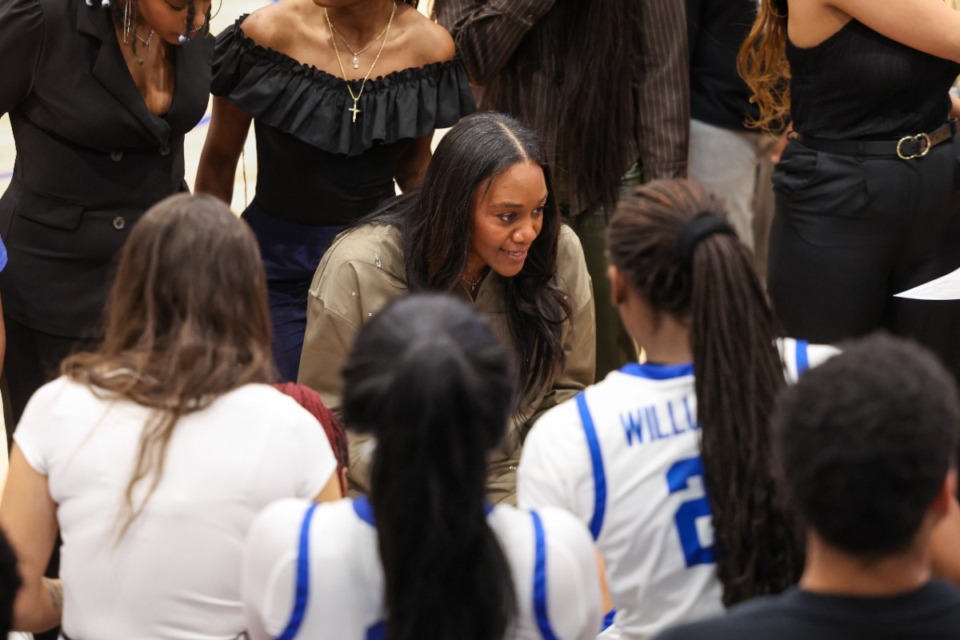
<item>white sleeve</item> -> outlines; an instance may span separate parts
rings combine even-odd
[[[841,353],[841,350],[831,345],[817,344],[807,344],[808,360],[810,368],[814,368],[822,364],[831,358]]]
[[[288,623],[293,607],[293,596],[295,591],[299,536],[304,514],[311,503],[298,499],[285,499],[273,503],[261,511],[254,520],[248,533],[243,555],[241,589],[248,634],[252,640],[271,640],[279,635]]]
[[[322,426],[312,415],[289,398],[279,397],[285,406],[279,408],[273,431],[261,456],[261,465],[255,488],[260,505],[265,505],[279,498],[292,497],[312,499],[317,496],[336,471],[336,459]]]
[[[524,443],[517,473],[518,507],[525,509],[539,509],[545,507],[559,507],[574,514],[585,523],[590,521],[593,505],[578,499],[578,485],[583,481],[581,470],[586,456],[589,465],[589,454],[583,441],[582,431],[575,403],[571,400],[551,409],[537,421]]]
[[[593,640],[599,632],[603,616],[596,551],[589,532],[583,523],[578,521],[570,514],[561,510],[546,508],[538,511],[543,523],[546,540],[547,555],[546,559],[548,592],[548,609],[550,624],[557,637],[566,640]]]
[[[35,392],[28,402],[14,433],[13,438],[29,465],[38,473],[44,476],[49,476],[49,445],[56,440],[56,434],[50,434],[51,429],[58,429],[62,424],[62,418],[57,417],[58,409],[63,409],[59,403],[59,397],[68,381],[64,378],[60,378],[43,386]]]

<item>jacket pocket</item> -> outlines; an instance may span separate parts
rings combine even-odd
[[[16,206],[15,215],[28,220],[50,227],[67,231],[73,231],[79,228],[83,218],[84,205],[64,201],[39,195],[29,190],[24,189]]]

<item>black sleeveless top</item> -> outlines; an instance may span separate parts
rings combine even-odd
[[[807,48],[796,47],[788,40],[786,50],[791,69],[791,111],[794,129],[805,135],[829,139],[895,139],[907,134],[931,131],[946,121],[950,108],[948,90],[960,71],[960,64],[918,51],[881,35],[854,19],[821,44]]]
[[[358,105],[360,110],[355,123],[349,110],[353,105],[344,80],[253,42],[240,30],[245,14],[218,36],[214,56],[211,93],[225,97],[254,118],[257,143],[258,170],[255,203],[271,216],[309,225],[346,225],[371,212],[379,203],[393,195],[398,163],[415,139],[456,123],[459,119],[475,110],[474,99],[459,59],[399,71],[367,81]],[[360,89],[360,81],[350,81],[355,95]]]

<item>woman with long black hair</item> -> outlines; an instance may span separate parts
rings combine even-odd
[[[560,506],[579,516],[590,528],[605,561],[616,618],[612,637],[643,639],[678,621],[709,615],[754,596],[781,591],[796,581],[803,562],[800,532],[791,514],[781,508],[768,459],[771,444],[766,425],[778,392],[785,384],[833,353],[834,349],[783,338],[753,266],[752,256],[727,222],[720,202],[691,181],[654,181],[622,199],[607,231],[612,301],[629,332],[648,355],[645,363],[628,365],[542,417],[528,437],[518,473],[518,498],[523,507]]]
[[[482,109],[508,113],[542,137],[547,165],[552,169],[558,203],[582,243],[595,290],[597,371],[600,376],[637,357],[636,349],[606,302],[610,295],[605,282],[604,229],[621,191],[647,180],[686,176],[690,103],[687,34],[683,2],[676,0],[433,0],[433,11],[439,23],[451,30]]]
[[[485,319],[469,305],[450,296],[413,295],[392,303],[361,329],[343,367],[343,417],[349,428],[376,436],[369,496],[318,506],[302,500],[282,500],[260,513],[246,543],[243,588],[252,640],[273,638],[425,640],[496,640],[534,638],[593,639],[600,624],[601,603],[594,551],[585,527],[569,514],[555,508],[527,513],[505,505],[491,507],[485,500],[486,459],[506,433],[517,385],[509,353]]]
[[[388,302],[409,292],[430,291],[451,293],[471,302],[491,320],[492,327],[516,355],[522,397],[515,408],[512,428],[490,460],[490,497],[495,502],[514,499],[515,470],[523,437],[533,420],[548,408],[568,398],[594,380],[594,322],[590,280],[585,267],[582,249],[574,233],[561,224],[542,163],[543,158],[536,136],[512,118],[492,112],[467,117],[448,132],[438,146],[420,189],[391,201],[363,223],[338,237],[320,264],[311,286],[307,328],[299,381],[319,391],[330,409],[340,408],[339,368],[358,329]],[[367,487],[369,448],[355,441],[351,445],[351,480],[362,488]]]

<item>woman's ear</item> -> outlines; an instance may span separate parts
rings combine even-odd
[[[614,265],[609,265],[607,271],[607,276],[610,282],[611,298],[610,302],[614,307],[618,307],[625,302],[627,293],[627,284],[625,279],[619,271]]]

